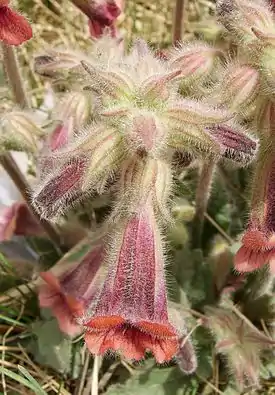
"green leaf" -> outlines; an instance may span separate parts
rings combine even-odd
[[[39,395],[46,395],[46,392],[41,388],[37,382],[35,386],[33,383],[19,375],[10,370],[7,369],[3,367],[0,367],[0,373],[1,373],[12,379],[17,382],[34,391],[34,394]]]
[[[197,394],[199,383],[195,377],[183,375],[183,374],[176,366],[168,367],[161,367],[153,366],[142,371],[131,378],[123,385],[115,385],[110,387],[105,395],[179,395],[193,395]]]
[[[37,389],[37,394],[40,395],[45,395],[47,394],[39,384],[33,377],[23,366],[19,365],[18,364],[18,369],[22,375],[24,375],[29,382]]]
[[[34,355],[34,359],[40,364],[49,366],[58,372],[65,373],[69,372],[71,367],[72,349],[72,341],[63,334],[60,330],[57,322],[55,318],[51,318],[50,320],[36,322],[32,325],[33,333],[35,337],[30,343],[28,347],[29,351]]]

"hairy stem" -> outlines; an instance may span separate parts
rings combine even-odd
[[[29,192],[31,189],[29,184],[17,165],[10,153],[5,154],[0,156],[0,163],[13,181],[27,203],[29,208],[43,228],[45,232],[55,245],[58,251],[60,251],[61,242],[59,234],[51,224],[45,220],[42,220],[32,206]],[[15,102],[23,108],[29,108],[29,103],[24,88],[16,53],[13,47],[3,44],[4,63],[5,71],[15,99]]]
[[[184,0],[176,0],[176,3],[174,13],[173,32],[173,37],[172,41],[175,46],[176,44],[180,42],[182,38],[183,28],[182,22],[184,11]]]
[[[201,246],[203,228],[205,215],[212,181],[213,174],[215,167],[215,161],[208,160],[210,161],[203,164],[200,172],[196,194],[196,210],[193,222],[192,237],[192,248],[200,248]]]

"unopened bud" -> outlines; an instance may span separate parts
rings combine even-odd
[[[268,92],[272,95],[274,95],[275,89],[275,71],[274,67],[275,57],[275,50],[274,45],[272,46],[267,46],[263,49],[262,54],[260,58],[260,67],[262,72],[264,85],[267,92]]]
[[[195,212],[195,208],[189,204],[189,203],[186,199],[180,198],[176,198],[173,204],[172,211],[173,215],[177,221],[191,222],[193,220]]]
[[[31,117],[27,112],[19,111],[14,111],[2,115],[0,123],[0,144],[2,148],[10,150],[26,150],[31,152],[35,152],[38,148],[37,143],[39,138],[43,136],[43,132],[34,122]]]
[[[96,188],[99,193],[103,193],[102,185],[105,185],[105,182],[102,184],[103,179],[107,182],[109,176],[120,166],[123,161],[126,152],[123,140],[120,136],[111,132],[105,136],[101,136],[103,137],[99,143],[91,152],[91,159],[88,161],[82,188],[85,190],[91,185]]]
[[[227,68],[222,75],[220,81],[221,81],[217,88],[217,99],[219,103],[225,105],[229,106],[231,110],[236,111],[242,109],[246,109],[255,99],[259,93],[260,85],[260,76],[259,71],[248,65],[230,64]]]
[[[118,203],[115,212],[117,216],[122,206],[125,207],[125,203],[126,201],[129,212],[134,211],[138,204],[146,204],[148,199],[152,201],[156,212],[162,220],[170,221],[170,213],[167,207],[167,202],[171,192],[172,174],[169,164],[163,161],[145,157],[143,159],[138,157],[124,162],[124,167],[123,167],[118,189],[122,191],[118,197]]]
[[[134,117],[132,121],[132,125],[129,125],[129,144],[133,147],[135,151],[139,149],[144,150],[147,152],[154,153],[159,152],[166,140],[165,135],[166,135],[164,126],[156,116],[152,113],[143,111],[145,112],[139,112]]]
[[[57,108],[55,112],[58,119],[65,121],[71,118],[73,119],[73,126],[76,130],[80,128],[89,122],[92,116],[93,106],[93,98],[91,92],[83,91],[77,92],[72,92],[65,94]]]
[[[270,8],[265,0],[259,0],[255,1],[251,0],[218,0],[217,4],[217,8],[219,19],[227,29],[231,32],[243,43],[252,43],[259,40],[252,30],[255,28],[259,31],[263,32],[263,34],[270,32],[274,32],[274,28],[273,15]]]
[[[207,78],[212,72],[218,57],[220,51],[214,48],[203,43],[199,43],[195,44],[192,44],[175,49],[171,55],[171,59],[170,63],[172,68],[180,69],[181,72],[178,77],[182,79],[184,83],[192,82],[196,80]]]

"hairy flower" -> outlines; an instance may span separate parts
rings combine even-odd
[[[240,316],[228,308],[222,308],[206,307],[207,321],[207,325],[213,334],[216,340],[216,348],[217,352],[223,354],[226,358],[229,369],[235,379],[237,384],[242,391],[245,386],[259,386],[259,376],[261,363],[260,356],[261,351],[274,345],[274,341],[261,332],[251,324],[250,325]]]
[[[22,202],[14,202],[11,206],[3,208],[0,212],[0,241],[10,240],[13,235],[25,235],[23,236],[35,235],[37,236],[43,234],[43,230],[40,225],[30,211],[26,203]]]
[[[76,321],[76,317],[82,315],[86,307],[95,297],[100,287],[103,268],[102,264],[103,256],[103,250],[102,246],[97,246],[88,252],[81,262],[74,263],[68,267],[64,265],[61,267],[56,267],[46,272],[41,272],[40,275],[45,283],[39,287],[39,300],[40,306],[50,308],[57,319],[61,330],[68,335],[73,336],[81,332],[81,328]]]
[[[250,217],[247,229],[242,239],[242,245],[235,257],[235,268],[241,272],[249,272],[260,268],[264,265],[269,263],[272,271],[275,271],[275,174],[274,148],[271,146],[274,127],[274,120],[275,110],[274,103],[270,101],[266,101],[260,109],[257,115],[261,140],[261,148],[258,156],[252,191],[252,197]]]
[[[143,358],[146,351],[151,351],[158,362],[169,361],[177,352],[179,345],[179,335],[176,329],[169,321],[168,315],[164,273],[164,258],[162,252],[161,238],[151,210],[146,207],[142,206],[137,213],[132,215],[118,232],[110,247],[111,256],[109,263],[109,270],[101,293],[96,303],[84,317],[82,322],[86,329],[85,341],[91,352],[97,354],[102,354],[109,350],[120,351],[125,358],[139,360]]]
[[[10,0],[0,0],[0,41],[2,41],[6,44],[11,45],[19,45],[28,40],[32,38],[32,30],[31,26],[25,17],[19,14],[9,7]]]
[[[157,161],[163,168],[163,178],[156,187],[156,192],[161,194],[163,189],[169,190],[171,175],[171,157],[176,153],[191,153],[196,157],[207,158],[212,155],[217,159],[230,156],[229,152],[237,151],[238,145],[226,147],[210,134],[206,128],[222,124],[232,118],[232,114],[220,107],[207,103],[189,99],[183,99],[177,92],[179,82],[177,78],[182,71],[171,67],[169,62],[157,59],[142,40],[137,41],[129,55],[123,55],[116,46],[117,41],[109,37],[101,37],[95,44],[89,60],[83,56],[79,61],[83,71],[77,70],[81,75],[79,79],[79,94],[85,101],[75,99],[75,92],[66,94],[71,105],[68,113],[65,107],[60,113],[63,120],[74,113],[80,119],[68,144],[50,153],[48,159],[55,167],[54,171],[42,180],[34,194],[33,201],[44,217],[53,218],[64,212],[69,205],[74,204],[88,193],[95,191],[99,192],[103,190],[106,183],[114,174],[123,174],[128,162],[136,158],[142,162],[142,158],[147,156]],[[79,128],[79,123],[88,122],[91,112],[86,100],[91,101],[96,97],[97,110],[93,122],[89,125]],[[253,148],[249,155],[241,152],[239,156],[252,159]],[[231,159],[241,162],[237,154],[232,154]],[[75,166],[79,169],[72,172]],[[81,88],[86,91],[82,95]],[[71,166],[68,171],[65,166]]]

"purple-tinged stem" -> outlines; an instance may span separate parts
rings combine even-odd
[[[196,210],[193,222],[192,237],[192,248],[201,248],[202,235],[204,223],[204,218],[207,207],[209,195],[210,190],[212,182],[213,174],[215,167],[215,161],[209,160],[208,162],[203,164],[200,172],[196,194]]]
[[[172,41],[174,45],[176,45],[182,40],[183,26],[182,22],[183,18],[184,10],[184,4],[185,0],[176,0],[176,3],[174,12],[173,31],[173,37]]]
[[[31,188],[28,182],[17,165],[10,153],[5,154],[0,156],[0,163],[8,174],[20,192],[34,216],[41,225],[48,236],[52,241],[59,252],[61,252],[61,240],[57,231],[50,223],[45,220],[40,219],[38,213],[33,209],[29,193]],[[3,44],[3,50],[5,71],[10,85],[14,95],[15,101],[21,107],[26,109],[30,107],[24,88],[16,53],[13,47],[5,44]]]

